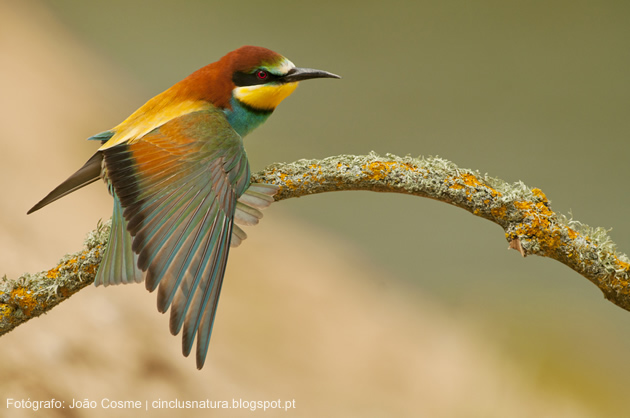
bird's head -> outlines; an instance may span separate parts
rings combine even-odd
[[[337,75],[324,71],[306,68],[297,68],[291,61],[279,54],[265,48],[250,46],[244,46],[228,54],[219,61],[227,64],[230,69],[231,79],[233,84],[232,97],[242,104],[257,111],[273,111],[279,104],[283,100],[291,94],[297,86],[299,81],[316,78],[341,78]]]
[[[275,52],[265,48],[253,46],[244,46],[223,56],[220,60],[200,69],[178,84],[178,94],[207,101],[224,110],[231,124],[241,135],[245,135],[265,120],[281,102],[293,92],[300,81],[317,78],[340,78],[339,76],[325,71],[296,67],[290,60]]]

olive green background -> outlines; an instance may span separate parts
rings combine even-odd
[[[551,201],[552,208],[589,225],[613,228],[610,235],[623,253],[630,249],[627,184],[630,126],[630,3],[623,1],[274,1],[122,1],[94,2],[53,0],[29,4],[65,29],[68,42],[90,52],[83,57],[95,57],[93,85],[110,102],[115,94],[118,105],[114,108],[96,105],[100,126],[76,118],[81,136],[68,137],[66,142],[47,146],[64,147],[67,154],[63,169],[68,175],[88,158],[95,148],[82,139],[115,125],[146,100],[198,68],[245,44],[265,46],[286,56],[297,65],[340,73],[342,80],[315,80],[302,83],[294,95],[281,104],[268,122],[244,140],[254,172],[273,162],[371,152],[418,155],[436,155],[492,176],[541,188]],[[333,193],[285,201],[269,208],[266,217],[295,219],[325,233],[342,252],[358,253],[384,273],[378,283],[388,289],[399,285],[436,303],[443,311],[470,319],[484,330],[484,338],[503,355],[524,379],[551,396],[563,396],[584,408],[585,416],[624,416],[630,367],[626,358],[630,345],[630,314],[605,301],[599,291],[583,277],[554,261],[506,251],[507,244],[500,227],[442,203],[399,195],[349,192]],[[33,203],[65,177],[49,176],[23,186],[22,193]],[[53,103],[39,103],[30,111],[34,121]],[[45,138],[11,138],[30,142],[34,153]],[[85,225],[94,225],[101,214],[95,214]],[[492,403],[502,400],[499,393],[485,401]],[[79,209],[68,202],[63,212]],[[310,254],[313,263],[319,262],[317,252]]]

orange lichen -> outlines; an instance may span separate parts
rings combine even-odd
[[[324,182],[322,175],[322,170],[321,165],[313,164],[309,166],[310,171],[303,174],[303,183],[306,184],[313,182],[320,184]]]
[[[459,176],[463,180],[466,185],[475,187],[478,186],[482,186],[487,187],[486,185],[479,181],[476,177],[471,174],[467,173],[464,173]]]
[[[573,240],[579,236],[579,233],[571,228],[567,227],[566,229],[568,237]]]
[[[37,300],[33,296],[33,292],[23,287],[17,287],[11,291],[11,300],[15,302],[19,308],[23,311],[26,316],[30,316],[32,312],[38,305]]]
[[[615,255],[615,261],[617,265],[620,269],[626,271],[629,275],[630,273],[630,264],[626,262],[619,260]]]
[[[84,270],[87,271],[85,272],[91,275],[96,275],[97,269],[98,269],[98,265],[94,264],[91,264],[87,266],[84,266]]]
[[[470,188],[479,189],[484,189],[488,191],[494,198],[501,195],[498,191],[491,187],[486,184],[480,180],[474,175],[470,173],[462,173],[458,175],[450,177],[444,180],[445,183],[450,184],[448,188],[458,190],[467,188],[466,192],[467,196],[471,194]],[[487,200],[483,202],[487,204],[491,201]]]
[[[294,190],[297,188],[287,174],[283,173],[278,173],[279,176],[284,187]]]
[[[524,211],[528,211],[532,210],[533,202],[527,201],[516,201],[515,203],[514,201],[514,206],[518,209]]]
[[[58,277],[59,273],[59,266],[56,267],[48,271],[46,275],[46,278],[50,279],[54,279]]]
[[[0,317],[5,318],[13,313],[14,310],[10,305],[6,304],[0,304]]]
[[[77,257],[74,257],[60,264],[46,273],[46,278],[51,279],[57,279],[62,271],[70,271],[70,273],[75,273],[79,271],[79,260],[84,261],[87,257],[85,250],[82,254]],[[97,268],[94,266],[88,266],[87,270],[91,273]]]
[[[362,165],[362,169],[367,175],[370,180],[378,181],[384,179],[390,172],[391,174],[392,168],[398,163],[392,162],[382,162],[376,161],[366,164]]]
[[[542,201],[542,203],[548,204],[548,200],[545,194],[538,188],[532,188],[531,193],[532,191],[532,194]]]
[[[414,171],[415,167],[409,163],[404,163],[392,161],[383,162],[379,161],[376,161],[365,164],[363,164],[361,168],[370,180],[377,181],[385,179],[394,169],[402,169],[408,171]]]
[[[496,207],[491,209],[491,214],[497,219],[505,219],[507,213],[507,209],[503,204],[502,206]]]
[[[543,192],[539,189],[532,189],[533,194],[539,200],[538,202],[528,201],[517,201],[513,203],[515,207],[524,213],[524,218],[516,230],[516,236],[536,237],[544,256],[549,256],[558,250],[558,248],[567,245],[565,236],[572,240],[579,236],[578,232],[556,221],[554,212],[549,208],[547,199]],[[568,253],[569,257],[573,253]]]
[[[299,176],[293,176],[275,169],[271,172],[280,178],[280,189],[285,188],[294,191],[305,187],[312,183],[322,184],[325,180],[323,176],[322,167],[317,164],[311,164],[308,168],[309,170],[304,172]]]

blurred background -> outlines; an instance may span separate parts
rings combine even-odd
[[[111,214],[111,201],[103,184],[95,184],[27,217],[26,210],[88,160],[97,147],[83,139],[116,125],[144,102],[201,66],[244,44],[263,45],[288,57],[298,66],[315,67],[342,75],[344,79],[306,82],[245,143],[254,172],[274,162],[372,151],[402,155],[437,155],[496,177],[541,188],[551,200],[553,209],[590,225],[606,227],[622,252],[630,250],[627,184],[630,124],[630,4],[626,1],[360,1],[276,2],[142,1],[1,0],[0,5],[0,177],[0,273],[10,277],[51,268],[62,255],[80,249],[86,233]],[[180,338],[169,335],[166,317],[156,312],[155,297],[140,286],[85,289],[47,314],[16,329],[0,340],[0,391],[6,399],[115,400],[295,400],[296,408],[283,416],[568,417],[627,416],[630,337],[630,313],[608,303],[590,282],[555,261],[510,252],[500,227],[440,202],[399,195],[351,192],[298,198],[273,205],[244,245],[232,252],[206,366],[200,373],[180,352]],[[52,410],[50,416],[137,416],[139,412],[97,410]],[[210,411],[218,417],[252,416],[263,411],[232,409]],[[0,415],[31,416],[34,411],[10,409]],[[171,416],[174,410],[150,410],[144,416]],[[188,416],[207,416],[208,410],[186,410]]]

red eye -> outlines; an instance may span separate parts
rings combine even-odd
[[[260,80],[264,80],[268,78],[268,74],[266,71],[262,70],[258,70],[256,73],[257,78]]]

